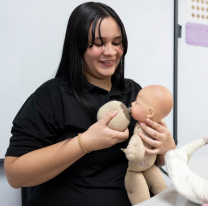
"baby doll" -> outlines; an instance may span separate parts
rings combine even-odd
[[[166,184],[162,175],[158,168],[154,164],[156,159],[156,155],[152,155],[145,153],[145,147],[152,149],[153,147],[142,141],[138,134],[139,133],[143,133],[147,136],[151,138],[140,126],[140,123],[145,123],[147,117],[156,122],[160,122],[163,118],[167,116],[171,110],[173,105],[173,98],[171,92],[166,88],[162,86],[158,85],[151,85],[143,88],[138,94],[136,100],[132,103],[131,110],[131,114],[134,119],[138,121],[135,126],[134,135],[132,136],[126,149],[121,149],[124,151],[127,158],[129,160],[127,172],[125,178],[125,185],[128,195],[130,201],[132,205],[137,204],[150,198],[149,188],[155,196],[166,188],[167,188]]]

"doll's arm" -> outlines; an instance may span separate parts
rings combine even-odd
[[[131,138],[127,147],[124,151],[126,155],[126,158],[129,160],[136,161],[140,161],[143,157],[145,153],[145,148],[141,139],[138,135],[137,133],[138,133],[139,128],[139,124],[137,123],[134,130],[134,134]]]
[[[145,149],[142,141],[138,135],[136,134],[134,134],[131,138],[131,139],[125,151],[124,151],[126,155],[126,158],[129,160],[136,161],[140,161],[143,157],[145,153]]]

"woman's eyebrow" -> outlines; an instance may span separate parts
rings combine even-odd
[[[122,36],[118,36],[116,37],[114,38],[116,39],[122,39]]]
[[[100,40],[100,37],[95,37],[94,41],[95,40]],[[92,39],[88,40],[91,41],[92,41]]]
[[[118,36],[113,39],[122,39],[122,37],[120,36]],[[100,37],[95,37],[95,41],[97,39],[100,39]],[[102,37],[102,39],[106,39],[108,38]],[[90,39],[91,41],[93,40],[91,39]]]

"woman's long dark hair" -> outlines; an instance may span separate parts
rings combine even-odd
[[[96,110],[93,105],[93,101],[89,97],[83,86],[83,80],[84,82],[82,66],[83,56],[88,46],[88,37],[89,27],[93,21],[92,32],[92,43],[94,43],[95,34],[95,30],[98,20],[101,20],[106,17],[111,17],[115,19],[119,25],[121,30],[122,36],[122,40],[123,48],[124,52],[120,62],[115,72],[112,77],[114,79],[118,82],[120,88],[123,89],[125,88],[124,81],[124,58],[127,51],[127,43],[128,45],[125,29],[122,22],[119,17],[114,10],[105,4],[92,2],[88,2],[82,4],[75,8],[70,17],[68,23],[64,43],[62,55],[58,70],[55,77],[57,78],[60,77],[64,78],[67,84],[71,87],[72,91],[79,103],[82,108],[88,116],[93,123],[96,117]],[[100,35],[101,40],[102,42],[102,38]]]

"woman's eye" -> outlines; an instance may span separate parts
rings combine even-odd
[[[92,46],[92,43],[89,43],[88,47],[92,47],[94,45],[98,47],[100,47],[105,46],[104,42],[103,44],[100,42],[95,42]],[[123,47],[123,46],[122,42],[114,42],[116,43],[111,43],[115,46],[119,46]]]
[[[111,43],[116,46],[121,46],[119,47],[123,48],[123,43],[121,42],[117,42],[119,43]]]
[[[111,43],[116,46],[121,45],[122,47],[122,42],[117,42],[119,43]]]
[[[100,42],[94,42],[94,44],[90,43],[88,43],[88,47],[90,47],[94,46],[94,45],[98,47],[102,47],[104,45]]]
[[[98,47],[102,47],[103,45],[104,44],[100,44],[94,43],[94,45]]]

